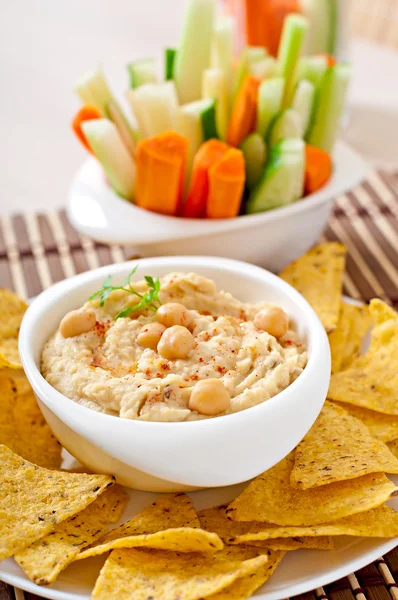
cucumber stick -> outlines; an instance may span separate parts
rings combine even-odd
[[[266,145],[262,136],[258,133],[253,133],[244,140],[240,146],[244,156],[246,177],[246,185],[249,190],[252,190],[258,182],[264,170],[267,154]]]
[[[101,164],[114,190],[120,195],[129,200],[133,200],[135,187],[136,170],[134,161],[126,148],[116,127],[109,119],[104,118],[85,121],[82,125],[82,130],[94,154]]]
[[[269,158],[261,179],[251,193],[248,201],[246,210],[249,214],[260,212],[285,206],[297,200],[302,197],[304,180],[305,160],[305,145],[303,141],[298,139],[292,140],[287,139],[279,143],[271,150]]]
[[[104,117],[109,117],[115,124],[118,129],[121,136],[128,149],[134,154],[136,145],[139,137],[139,132],[132,127],[125,115],[119,104],[113,96],[103,73],[101,69],[87,73],[77,82],[75,89],[79,97],[84,104],[90,104],[98,108]]]
[[[130,76],[130,87],[134,89],[144,84],[149,83],[157,83],[156,66],[156,62],[153,58],[151,59],[144,59],[130,63],[127,66],[128,71]]]
[[[168,81],[174,79],[174,72],[175,62],[177,54],[177,50],[173,48],[167,48],[165,51],[165,80]]]
[[[277,77],[278,70],[277,61],[272,57],[268,56],[248,64],[248,73],[261,81],[267,78]]]
[[[304,79],[299,81],[296,87],[291,105],[291,108],[301,117],[301,137],[304,137],[310,124],[313,111],[315,94],[315,88],[314,84],[307,80]]]
[[[203,71],[210,66],[211,44],[212,42],[216,0],[189,0],[182,30],[182,34],[175,63],[174,77],[180,103],[184,104],[201,98]]]
[[[310,131],[307,137],[309,144],[316,146],[328,152],[332,151],[337,136],[339,132],[342,116],[344,110],[348,86],[351,74],[351,69],[349,65],[339,64],[328,69],[319,92],[316,109]]]
[[[322,53],[328,53],[330,50],[330,41],[335,23],[331,19],[331,4],[332,0],[301,0],[301,11],[304,16],[308,18],[309,24],[309,30],[303,48],[303,54],[308,56],[315,55]]]
[[[139,126],[142,137],[146,138],[168,130],[173,129],[174,121],[174,116],[178,103],[174,82],[168,80],[168,82],[144,84],[133,90],[131,89],[127,91],[127,98],[131,105],[134,114]]]
[[[284,107],[288,106],[292,89],[294,85],[295,73],[298,61],[301,53],[308,27],[308,20],[303,16],[296,14],[289,14],[285,19],[280,43],[278,53],[278,67],[279,75],[285,78]]]
[[[222,69],[226,72],[228,78],[231,72],[234,58],[234,43],[236,24],[234,17],[228,15],[217,19],[214,29],[212,42],[211,59],[211,67]]]
[[[274,119],[269,129],[268,142],[269,148],[272,148],[285,138],[293,139],[302,137],[302,123],[300,115],[292,109],[287,109],[281,111]]]
[[[206,69],[203,74],[203,90],[202,92],[203,98],[211,99],[215,99],[215,111],[216,129],[219,138],[225,140],[226,138],[228,122],[228,107],[229,103],[228,84],[226,74],[224,70],[219,68],[214,68],[210,69]]]
[[[281,110],[284,91],[285,82],[284,78],[276,77],[262,82],[259,87],[258,92],[257,119],[256,124],[256,131],[266,138],[271,123],[275,117]]]

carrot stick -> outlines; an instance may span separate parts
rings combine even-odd
[[[245,168],[244,159],[242,151],[235,148],[230,148],[218,162],[209,169],[209,191],[206,209],[206,216],[209,218],[229,218],[236,217],[239,213],[241,203],[245,184]]]
[[[136,193],[135,200],[137,205],[147,210],[168,215],[177,215],[179,211],[182,200],[188,151],[188,139],[174,131],[160,133],[150,138],[140,141],[137,147],[136,158],[137,169],[136,178]]]
[[[277,56],[284,20],[287,15],[293,12],[297,13],[301,12],[298,0],[245,0],[246,20],[246,29],[247,41],[249,45],[254,45],[265,46],[273,56]]]
[[[85,121],[102,118],[103,115],[101,113],[95,106],[88,105],[84,105],[77,113],[73,119],[71,124],[72,128],[76,135],[79,140],[86,149],[91,153],[93,153],[86,139],[82,130],[81,126]]]
[[[190,218],[201,218],[205,217],[207,199],[209,186],[208,175],[210,167],[218,162],[227,151],[230,146],[219,140],[215,139],[211,139],[201,145],[194,158],[192,176],[185,204],[183,208],[183,216]]]
[[[249,75],[244,80],[238,92],[232,111],[228,127],[227,138],[228,143],[233,146],[238,146],[248,135],[254,131],[256,122],[257,110],[257,95],[259,84],[259,80]]]
[[[305,149],[305,194],[307,195],[315,192],[323,186],[330,178],[332,171],[332,162],[330,154],[319,148],[306,144]]]
[[[328,67],[332,67],[336,65],[337,63],[337,61],[333,55],[326,53],[322,53],[318,55],[326,58],[327,64]]]

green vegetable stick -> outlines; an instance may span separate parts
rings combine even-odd
[[[156,67],[156,63],[155,59],[151,58],[149,59],[144,59],[133,62],[128,64],[127,67],[130,77],[130,87],[134,89],[144,84],[149,83],[157,83]]]
[[[173,79],[174,77],[174,72],[175,62],[177,54],[177,50],[173,48],[167,48],[165,51],[165,80],[168,81]]]
[[[201,97],[203,71],[210,66],[210,59],[213,28],[215,13],[215,0],[189,0],[182,31],[181,39],[175,63],[174,77],[180,102],[182,104],[196,100]]]
[[[308,20],[303,16],[296,14],[289,14],[285,20],[278,52],[278,67],[280,76],[285,78],[286,83],[283,103],[285,107],[288,106],[292,88],[294,85],[294,78],[297,65],[302,49],[308,27]]]
[[[283,77],[277,77],[272,79],[267,79],[260,84],[258,91],[258,105],[256,127],[256,131],[264,137],[267,136],[270,124],[275,117],[281,110],[283,95],[284,93],[285,81]]]
[[[331,152],[338,134],[345,105],[348,85],[351,74],[351,66],[343,64],[339,64],[328,69],[321,87],[317,101],[317,106],[312,125],[307,139],[310,144],[323,149],[328,152]]]

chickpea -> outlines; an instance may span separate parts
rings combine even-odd
[[[230,405],[230,395],[220,379],[210,378],[196,382],[189,401],[189,408],[202,414],[212,416],[220,413],[226,410]]]
[[[156,349],[159,342],[163,334],[166,329],[166,327],[160,323],[152,322],[142,327],[137,337],[137,343],[141,346],[147,348]]]
[[[259,311],[253,320],[256,327],[265,331],[277,338],[283,336],[287,331],[289,322],[288,317],[284,310],[277,306],[269,306]]]
[[[187,328],[179,325],[175,325],[168,328],[163,334],[158,344],[157,349],[161,356],[167,359],[177,359],[186,358],[188,354],[195,344],[193,336]]]
[[[159,322],[167,327],[178,325],[188,327],[192,321],[192,317],[190,313],[182,304],[170,302],[163,305],[158,308],[157,312],[156,317]]]
[[[74,337],[87,332],[94,328],[96,321],[96,315],[94,309],[88,309],[82,308],[80,309],[71,311],[64,316],[59,326],[60,332],[64,338]]]

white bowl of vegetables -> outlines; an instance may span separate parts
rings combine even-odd
[[[307,250],[318,238],[327,221],[334,198],[359,183],[365,173],[365,163],[345,144],[335,142],[339,131],[350,73],[349,65],[339,64],[329,55],[300,57],[308,25],[306,17],[291,14],[286,18],[277,58],[270,57],[263,47],[245,47],[237,61],[233,51],[234,22],[232,18],[215,19],[215,0],[189,0],[179,49],[166,49],[165,81],[159,81],[155,61],[147,59],[129,65],[131,86],[126,95],[135,123],[130,122],[113,96],[101,71],[89,72],[78,83],[76,89],[84,104],[74,119],[73,128],[92,155],[75,176],[70,190],[68,212],[72,224],[80,231],[102,242],[132,246],[132,252],[145,256],[184,254],[220,255],[256,263],[275,271]]]

